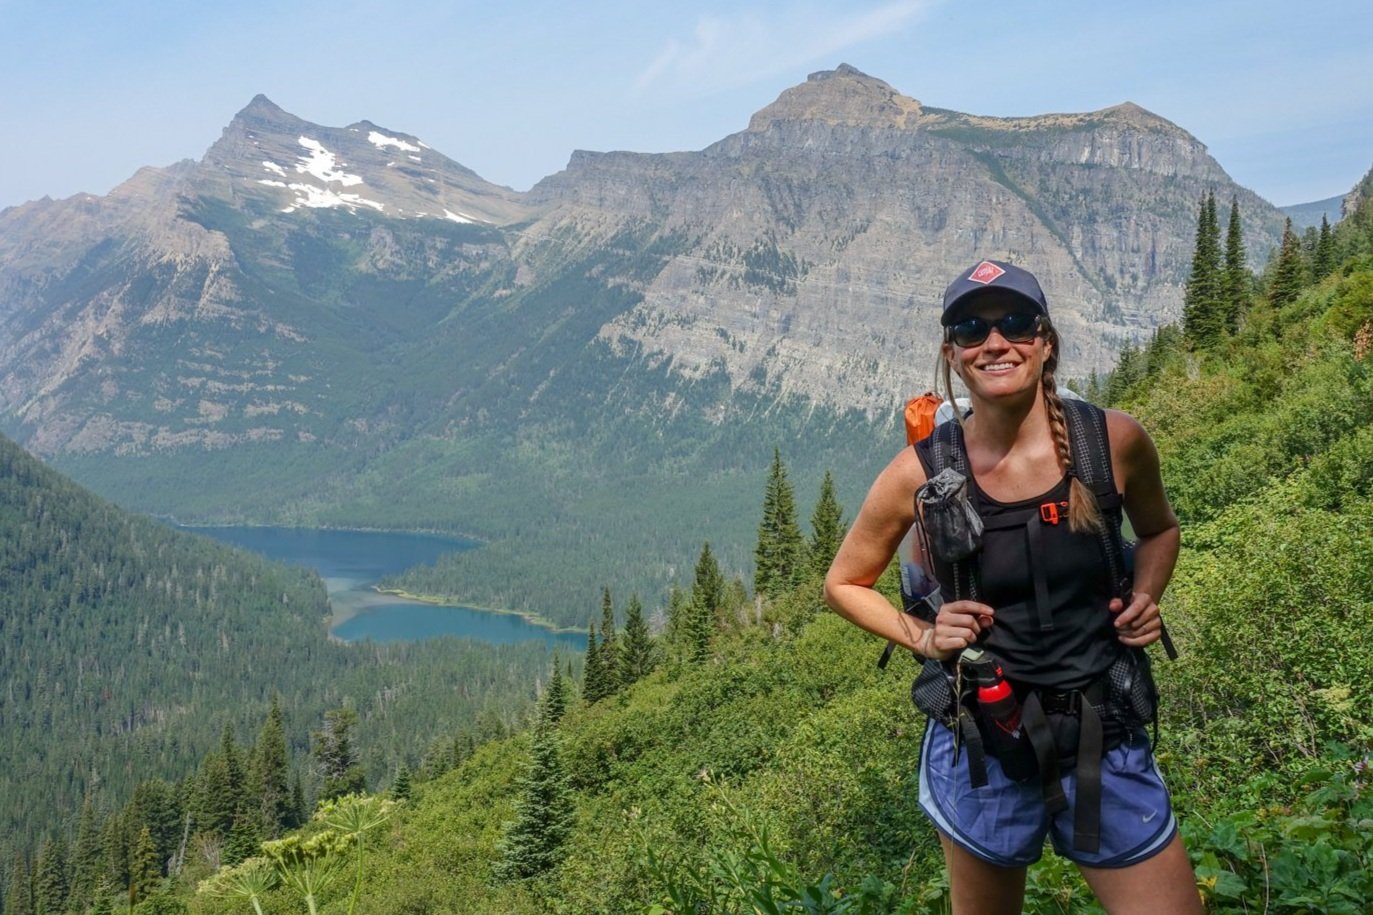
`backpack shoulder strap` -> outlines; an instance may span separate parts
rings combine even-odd
[[[1063,398],[1062,402],[1069,430],[1075,471],[1079,479],[1093,491],[1104,516],[1104,524],[1099,537],[1110,571],[1113,595],[1125,601],[1132,588],[1132,565],[1129,554],[1133,546],[1128,550],[1122,535],[1123,504],[1114,478],[1105,410],[1084,400]],[[1162,641],[1167,657],[1177,659],[1176,649],[1165,627],[1162,631]]]

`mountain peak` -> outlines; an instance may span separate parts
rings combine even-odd
[[[756,113],[750,121],[749,131],[761,131],[778,121],[818,121],[836,126],[879,127],[912,127],[921,112],[921,103],[896,91],[890,85],[847,64],[840,64],[836,69],[811,73],[805,82],[784,91],[775,102]]]
[[[273,102],[264,94],[259,93],[239,112],[236,118],[277,118],[290,115]]]
[[[1102,110],[1098,114],[1145,129],[1157,130],[1161,129],[1175,131],[1181,130],[1176,124],[1130,101],[1125,102]]]

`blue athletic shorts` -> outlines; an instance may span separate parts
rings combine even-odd
[[[1075,771],[1062,776],[1062,786],[1070,806],[1050,818],[1045,808],[1042,787],[1037,778],[1019,784],[1006,778],[997,759],[987,758],[988,784],[975,789],[970,786],[966,751],[954,762],[954,734],[944,725],[930,721],[924,735],[919,770],[919,802],[922,809],[947,838],[980,859],[1004,867],[1023,867],[1040,860],[1046,835],[1051,837],[1056,853],[1079,864],[1099,868],[1125,867],[1145,860],[1167,847],[1177,829],[1167,790],[1155,766],[1147,735],[1140,730],[1103,757],[1100,848],[1094,855],[1073,850],[1073,817],[1076,783]]]

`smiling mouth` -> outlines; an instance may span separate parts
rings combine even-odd
[[[1000,362],[979,366],[979,370],[985,372],[997,372],[1011,370],[1016,366],[1012,363]]]

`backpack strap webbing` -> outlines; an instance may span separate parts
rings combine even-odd
[[[1099,531],[1099,539],[1108,565],[1113,595],[1127,603],[1132,589],[1132,577],[1121,530],[1123,506],[1113,475],[1105,411],[1087,401],[1064,398],[1062,402],[1068,427],[1073,456],[1075,476],[1095,494],[1106,521]],[[1169,660],[1176,660],[1178,654],[1166,627],[1160,618],[1160,639]]]

